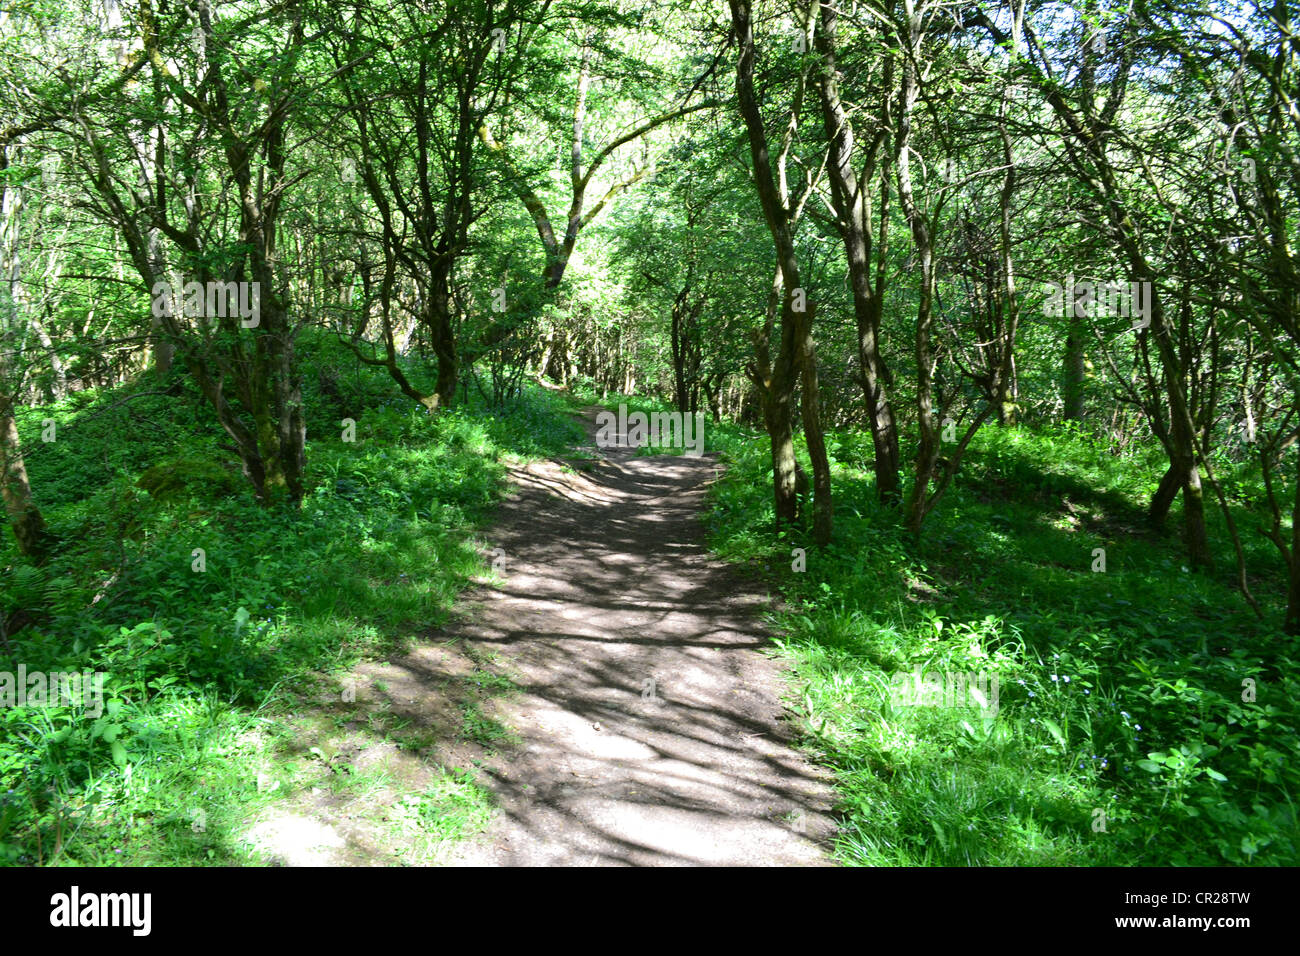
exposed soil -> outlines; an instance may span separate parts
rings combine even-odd
[[[428,734],[432,742],[418,754],[383,754],[396,779],[415,787],[428,760],[464,766],[472,759],[500,809],[486,833],[456,846],[448,862],[469,865],[822,865],[832,826],[827,780],[794,749],[780,698],[786,686],[759,619],[770,600],[732,568],[707,556],[699,519],[705,487],[719,474],[716,458],[636,454],[635,448],[594,449],[596,407],[583,413],[596,458],[538,462],[512,470],[515,489],[502,504],[488,541],[500,558],[502,583],[471,591],[461,620],[406,657],[358,669],[357,701]],[[393,863],[397,855],[374,826],[359,826],[340,816],[312,849],[276,853],[273,839],[265,842],[274,859],[288,863]],[[486,728],[507,727],[511,734],[485,746],[467,744],[450,697],[451,683],[462,691],[489,673],[509,675],[517,691],[484,695],[475,712]],[[309,816],[339,817],[337,810],[317,801]],[[272,819],[258,833],[278,833]]]
[[[522,747],[489,763],[490,781],[502,811],[483,843],[463,848],[461,862],[536,865],[596,864],[812,865],[825,860],[817,842],[830,832],[828,787],[790,745],[780,700],[783,684],[777,663],[761,652],[768,642],[758,620],[768,601],[726,565],[707,557],[699,517],[705,488],[719,472],[715,457],[638,456],[634,449],[612,448],[577,472],[543,461],[517,474],[518,490],[503,506],[491,542],[506,553],[505,585],[487,594],[465,637],[499,648],[522,691],[498,704],[502,719],[522,738]],[[588,431],[594,437],[596,408],[586,410]]]

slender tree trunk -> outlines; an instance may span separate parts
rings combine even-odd
[[[1007,98],[1010,87],[1009,83],[1000,102],[998,128],[1003,147],[1004,177],[999,196],[999,259],[1001,308],[997,314],[1000,324],[994,371],[993,389],[999,425],[1014,425],[1017,417],[1017,404],[1015,361],[1015,348],[1018,329],[1019,311],[1016,289],[1011,228],[1011,207],[1016,185],[1016,170],[1011,139],[1006,124]]]
[[[1068,327],[1063,368],[1063,419],[1067,421],[1082,422],[1084,415],[1085,351],[1084,346],[1086,330],[1083,320],[1073,314],[1073,308],[1067,303]]]
[[[1170,339],[1170,330],[1165,321],[1160,294],[1148,273],[1142,277],[1151,281],[1151,334],[1155,337],[1161,360],[1170,409],[1170,468],[1176,473],[1182,489],[1183,509],[1183,538],[1189,561],[1195,566],[1208,568],[1213,566],[1205,518],[1204,496],[1197,460],[1195,438],[1189,413],[1181,363]]]
[[[1300,635],[1300,447],[1297,451],[1297,464],[1295,482],[1295,494],[1292,511],[1292,530],[1288,574],[1287,606],[1284,621],[1284,631],[1291,635]]]
[[[7,302],[0,316],[0,494],[21,553],[39,562],[46,556],[47,542],[44,520],[33,499],[14,415],[14,397],[10,391],[11,376],[8,360],[11,338],[18,330],[22,266],[20,255],[21,194],[4,179],[0,178],[0,279],[4,283]],[[0,142],[0,177],[9,170],[9,145]]]
[[[6,371],[0,361],[0,489],[4,502],[5,510],[15,534],[20,552],[37,562],[43,560],[47,553],[47,538],[43,516],[34,501],[18,435],[11,396],[4,390],[3,377]]]
[[[1178,471],[1173,465],[1168,465],[1162,477],[1148,507],[1148,519],[1152,525],[1158,527],[1163,525],[1173,502],[1177,497],[1182,485],[1182,479]]]
[[[833,507],[829,461],[822,427],[815,350],[812,334],[813,311],[810,307],[802,322],[799,330],[801,375],[801,410],[805,437],[813,470],[814,512],[814,540],[820,547],[829,544],[833,534]]]
[[[47,391],[48,399],[53,402],[60,401],[67,393],[67,382],[66,371],[57,351],[55,344],[44,325],[33,312],[28,318],[28,325],[49,357],[53,380]]]
[[[170,371],[175,359],[175,345],[167,336],[161,317],[153,315],[151,319],[149,342],[153,367],[161,375],[165,375]],[[159,282],[168,282],[171,289],[179,289],[181,285],[178,280],[179,276],[169,275],[160,230],[153,228],[148,231],[148,256],[152,278],[151,288]]]
[[[675,297],[671,309],[670,346],[673,365],[675,396],[675,403],[679,411],[683,413],[688,412],[689,399],[687,393],[686,358],[686,344],[684,340],[683,320],[686,309],[686,300],[689,293],[689,286],[685,286]]]
[[[861,178],[853,170],[855,139],[850,119],[840,99],[835,44],[838,13],[828,3],[819,3],[821,28],[817,33],[817,46],[824,60],[820,88],[824,124],[829,143],[828,173],[831,185],[831,196],[845,249],[857,327],[857,343],[862,386],[875,453],[874,466],[878,498],[884,503],[895,504],[901,499],[900,467],[897,430],[885,385],[886,374],[879,346],[882,289],[872,287],[872,243],[867,186],[871,180],[881,136],[867,148]]]
[[[1083,145],[1090,163],[1080,167],[1080,175],[1106,200],[1104,204],[1111,234],[1127,260],[1132,278],[1150,288],[1149,327],[1138,334],[1149,335],[1154,340],[1163,372],[1163,384],[1170,410],[1169,446],[1170,466],[1177,474],[1182,487],[1184,506],[1184,542],[1189,561],[1195,566],[1212,567],[1204,514],[1204,504],[1183,365],[1165,316],[1162,297],[1155,272],[1144,253],[1140,234],[1119,187],[1117,174],[1098,135],[1101,123],[1089,112],[1081,119],[1066,101],[1060,89],[1050,87],[1045,90],[1046,98],[1070,132]]]
[[[928,510],[930,481],[938,459],[939,434],[935,424],[933,406],[933,360],[931,342],[934,281],[933,236],[924,211],[916,203],[911,173],[910,148],[912,111],[920,91],[915,58],[920,49],[921,17],[915,12],[912,0],[903,0],[909,23],[909,55],[903,70],[896,163],[900,202],[911,231],[920,268],[920,283],[914,358],[917,366],[917,402],[919,438],[914,481],[904,508],[904,524],[914,534],[919,535]]]
[[[793,238],[793,218],[774,177],[766,133],[753,82],[755,54],[750,0],[730,0],[730,10],[739,45],[736,88],[739,109],[746,128],[756,188],[776,253],[777,264],[764,332],[755,335],[756,362],[749,372],[762,401],[772,449],[777,527],[797,519],[797,492],[792,439],[791,403],[797,377],[810,367],[815,371],[811,333],[812,307],[801,288]],[[810,443],[815,467],[822,471],[815,479],[815,489],[822,494],[815,507],[819,514],[816,531],[819,540],[829,540],[832,533],[829,471],[823,447],[817,452]],[[778,354],[769,360],[769,348],[778,300],[781,314],[781,339]],[[811,412],[814,445],[820,440],[815,377],[810,405],[804,405]]]
[[[426,326],[431,335],[433,348],[437,361],[437,377],[435,388],[437,407],[446,407],[452,403],[459,378],[459,362],[454,332],[452,325],[448,276],[440,272],[433,277],[429,296]]]
[[[777,395],[769,391],[760,393],[763,406],[764,423],[769,436],[774,479],[774,505],[777,526],[795,525],[798,515],[796,460],[794,451],[791,394]]]

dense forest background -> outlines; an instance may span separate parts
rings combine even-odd
[[[482,562],[472,538],[499,492],[502,459],[560,454],[580,437],[564,410],[573,399],[703,415],[730,468],[712,495],[709,527],[719,553],[763,565],[787,599],[782,650],[795,668],[806,747],[835,772],[842,800],[841,860],[878,863],[1296,863],[1297,640],[1300,636],[1300,39],[1286,1],[680,2],[15,0],[0,11],[0,478],[10,531],[0,543],[0,669],[106,670],[109,710],[90,721],[81,706],[0,709],[0,860],[23,863],[240,860],[237,823],[271,793],[239,776],[276,756],[262,721],[295,708],[294,683],[435,626]],[[996,671],[1004,689],[995,728],[956,714],[893,713],[882,687],[914,666]],[[474,785],[454,774],[415,820],[441,820]],[[225,794],[197,830],[185,796],[205,786]]]

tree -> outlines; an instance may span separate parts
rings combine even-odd
[[[815,352],[812,336],[813,308],[801,286],[793,233],[802,206],[812,191],[812,180],[807,181],[802,200],[792,207],[787,189],[777,187],[762,117],[754,90],[755,45],[749,0],[730,0],[732,21],[738,47],[736,97],[750,145],[754,181],[776,252],[777,266],[764,335],[756,336],[757,360],[750,373],[760,393],[772,449],[777,524],[795,521],[797,509],[792,417],[792,399],[798,373],[802,381],[801,411],[814,477],[814,536],[819,545],[830,543],[833,515],[829,463],[820,423]],[[804,91],[812,67],[810,62],[798,77],[784,137],[776,163],[783,185],[787,182],[784,166],[793,141]],[[778,299],[780,303],[781,333],[779,351],[772,357],[768,346]],[[816,5],[810,5],[803,21],[805,36],[812,33]]]

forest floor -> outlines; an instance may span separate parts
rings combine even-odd
[[[794,748],[780,697],[789,690],[759,618],[770,603],[760,586],[707,554],[700,519],[706,488],[718,476],[717,456],[638,455],[635,448],[594,448],[596,407],[582,412],[590,444],[568,460],[548,459],[513,468],[510,491],[487,535],[498,579],[466,594],[460,617],[407,654],[356,668],[348,680],[355,694],[344,736],[311,751],[327,764],[340,758],[351,768],[379,770],[378,785],[314,789],[256,826],[251,835],[275,864],[379,865],[412,857],[395,842],[391,795],[430,786],[432,767],[474,764],[476,787],[495,809],[486,830],[474,838],[444,843],[436,861],[469,865],[823,865],[834,825],[828,814],[833,797],[827,778]],[[365,734],[378,713],[387,724],[415,730],[415,748]]]

